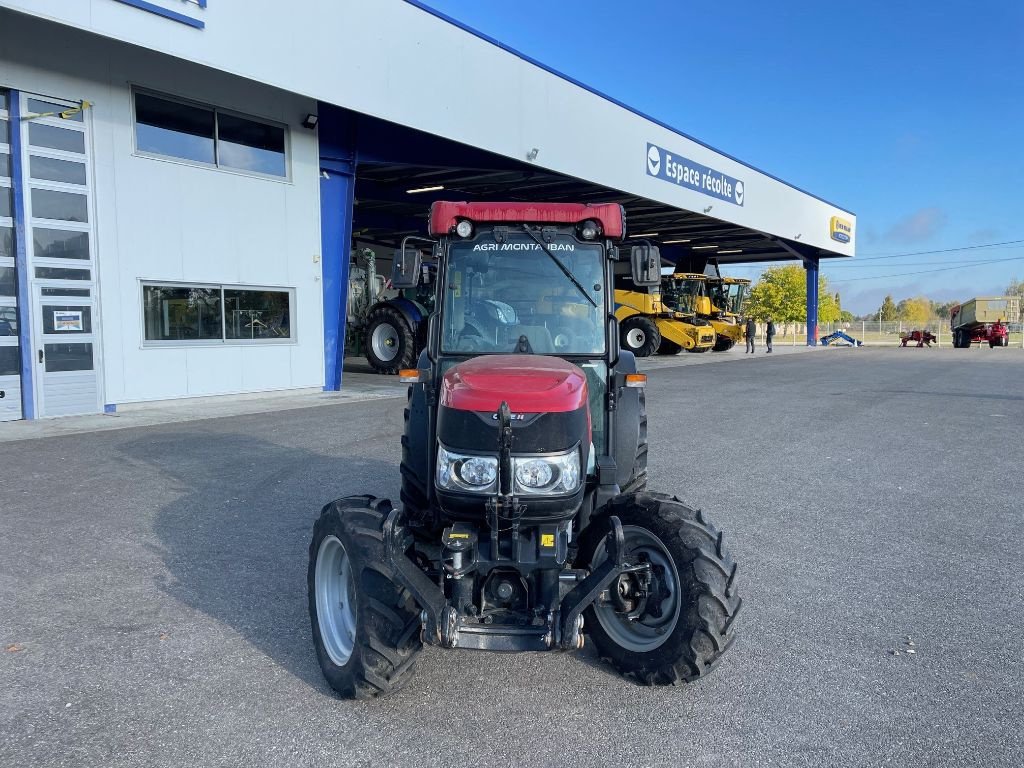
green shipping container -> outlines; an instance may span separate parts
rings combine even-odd
[[[974,298],[963,303],[955,321],[955,327],[970,326],[1001,321],[1005,323],[1019,321],[1019,299],[1015,297],[1002,297]]]

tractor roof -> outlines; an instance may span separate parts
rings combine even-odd
[[[671,278],[678,279],[706,280],[707,276],[701,273],[692,273],[679,272],[672,274]]]
[[[467,219],[475,223],[525,223],[546,224],[550,223],[577,224],[591,218],[601,223],[604,236],[613,239],[621,239],[625,233],[625,222],[623,207],[617,203],[591,204],[557,203],[488,202],[481,203],[438,201],[431,205],[429,228],[431,236],[449,235],[459,219]]]
[[[728,277],[720,277],[708,276],[708,281],[712,283],[720,282],[724,284],[734,284],[749,285],[752,281],[746,278]]]

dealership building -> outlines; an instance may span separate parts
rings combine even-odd
[[[423,235],[428,205],[437,199],[621,202],[631,231],[661,245],[663,257],[700,272],[711,258],[723,265],[793,258],[806,267],[810,318],[816,316],[818,266],[822,259],[854,255],[856,224],[853,214],[698,141],[412,0],[246,0],[0,0],[0,421],[116,411],[121,404],[189,397],[342,386],[348,272],[354,243],[389,252],[405,235]]]

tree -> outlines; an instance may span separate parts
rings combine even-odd
[[[943,303],[934,305],[934,312],[937,317],[944,319],[949,319],[951,308],[959,304],[959,302],[953,301]]]
[[[925,297],[916,297],[902,300],[897,306],[897,318],[910,323],[921,324],[927,323],[933,314],[931,301]]]
[[[852,322],[857,319],[853,313],[847,310],[840,310],[840,314],[839,321],[844,323],[848,323]]]
[[[796,264],[766,269],[757,283],[752,288],[746,306],[746,313],[755,319],[762,320],[769,318],[785,323],[806,321],[806,274],[804,269]],[[827,289],[827,282],[824,276],[819,276],[819,297],[818,318],[819,322],[836,322],[840,315],[840,305],[839,294],[830,294]]]
[[[882,321],[892,321],[897,319],[897,308],[891,295],[886,295],[879,311],[879,319]]]

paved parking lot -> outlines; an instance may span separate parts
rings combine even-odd
[[[1024,760],[1024,528],[1021,524],[1024,353],[1017,350],[861,349],[735,359],[717,364],[653,366],[650,371],[651,486],[703,506],[726,534],[741,567],[745,604],[736,645],[712,677],[681,689],[647,689],[619,679],[588,651],[578,655],[497,655],[427,650],[409,687],[391,699],[368,703],[340,702],[324,685],[313,653],[305,604],[306,547],[313,519],[324,500],[360,491],[397,497],[401,401],[386,399],[0,443],[0,766],[243,765],[877,765],[1020,765]]]

